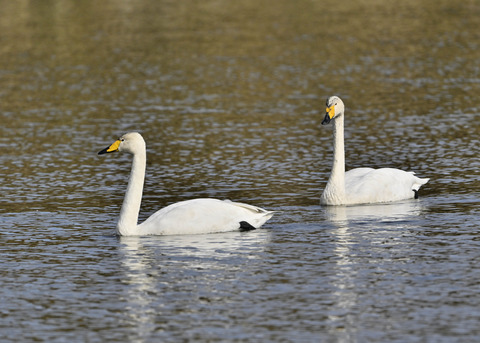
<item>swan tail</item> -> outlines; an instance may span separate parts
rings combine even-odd
[[[269,220],[275,213],[277,211],[270,211],[262,210],[264,211],[263,214],[263,218],[265,218],[265,222]]]
[[[425,178],[421,179],[416,177],[416,182],[412,185],[412,189],[414,193],[414,199],[418,199],[419,197],[419,196],[418,192],[421,186],[425,184],[430,180],[429,178]]]
[[[266,211],[260,208],[260,209],[265,211],[261,213],[261,217],[252,219],[253,225],[246,221],[240,221],[240,226],[239,230],[242,232],[250,231],[255,230],[260,227],[272,217],[275,212],[273,211]]]
[[[425,184],[430,180],[429,178],[425,178],[421,179],[420,178],[416,178],[415,182],[412,186],[412,190],[417,191],[419,190],[421,186]]]
[[[261,209],[262,211],[258,217],[258,214],[254,220],[255,221],[253,226],[257,228],[259,228],[266,222],[274,215],[275,211],[268,211]]]
[[[262,208],[243,203],[237,202],[233,202],[229,200],[224,200],[227,202],[239,207],[243,208],[247,210],[252,214],[247,217],[249,217],[248,221],[242,221],[238,224],[240,224],[240,231],[249,231],[260,228],[267,221],[274,215],[275,211],[268,211]]]

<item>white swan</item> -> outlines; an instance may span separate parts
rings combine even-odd
[[[261,208],[241,203],[211,199],[193,199],[172,204],[156,212],[142,223],[137,225],[143,189],[146,165],[146,146],[143,138],[138,132],[131,132],[124,135],[108,147],[102,150],[98,154],[110,153],[115,151],[126,152],[133,155],[132,169],[116,229],[118,235],[125,236],[148,235],[193,234],[199,234],[240,230],[252,230],[260,227],[273,216],[273,211],[267,211]]]
[[[326,115],[321,125],[326,125],[333,119],[334,153],[332,170],[330,177],[321,196],[320,202],[324,205],[346,205],[387,202],[403,200],[411,198],[417,198],[417,193],[420,187],[428,182],[429,178],[421,179],[415,176],[413,172],[408,172],[392,168],[371,169],[373,168],[357,168],[345,172],[344,137],[344,105],[341,99],[336,96],[332,96],[327,99],[326,106]]]

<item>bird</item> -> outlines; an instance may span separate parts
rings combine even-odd
[[[416,177],[414,172],[405,171],[393,168],[385,168],[375,169],[366,167],[353,169],[345,172],[344,133],[344,113],[345,107],[343,101],[337,96],[330,96],[326,102],[326,114],[321,124],[326,125],[333,121],[333,137],[334,141],[333,152],[333,162],[330,176],[321,196],[320,201],[321,205],[350,205],[374,203],[381,203],[399,201],[414,198],[418,198],[418,191],[420,187],[428,182],[430,178],[422,178]]]
[[[116,152],[125,152],[133,155],[132,166],[127,188],[116,227],[116,233],[121,236],[166,235],[193,234],[202,234],[233,231],[247,231],[259,228],[274,215],[274,211],[268,211],[262,208],[239,202],[209,198],[201,198],[182,201],[167,206],[154,213],[142,223],[138,224],[138,218],[140,210],[143,189],[146,169],[146,142],[139,132],[128,132],[106,148],[98,152],[99,155]]]

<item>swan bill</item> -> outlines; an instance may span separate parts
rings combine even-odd
[[[335,115],[335,105],[333,105],[331,106],[326,108],[326,114],[324,118],[324,119],[321,124],[324,125],[326,125],[330,123],[331,119],[333,119]]]
[[[118,151],[119,146],[121,142],[120,140],[116,140],[115,142],[108,147],[104,149],[97,153],[99,154],[99,155],[113,152]]]
[[[330,123],[331,119],[328,113],[327,113],[324,118],[322,122],[321,123],[322,125],[326,125]]]

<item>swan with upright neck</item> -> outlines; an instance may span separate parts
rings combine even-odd
[[[146,166],[146,146],[143,138],[138,132],[131,132],[124,135],[108,147],[102,150],[98,154],[112,153],[116,151],[129,153],[133,155],[132,169],[116,229],[117,234],[123,236],[155,235],[190,234],[200,234],[233,231],[237,230],[244,231],[260,228],[274,213],[252,205],[224,200],[205,198],[188,200],[172,204],[156,212],[139,225],[138,220],[143,190]]]
[[[420,187],[428,182],[428,178],[421,179],[415,176],[414,173],[392,168],[382,168],[378,169],[366,168],[356,168],[345,172],[344,133],[344,102],[337,96],[332,96],[327,99],[326,106],[326,114],[321,125],[326,125],[333,121],[333,134],[334,140],[332,169],[329,179],[321,196],[320,201],[322,205],[348,205],[372,203],[380,203],[404,200],[418,197],[418,191]]]

